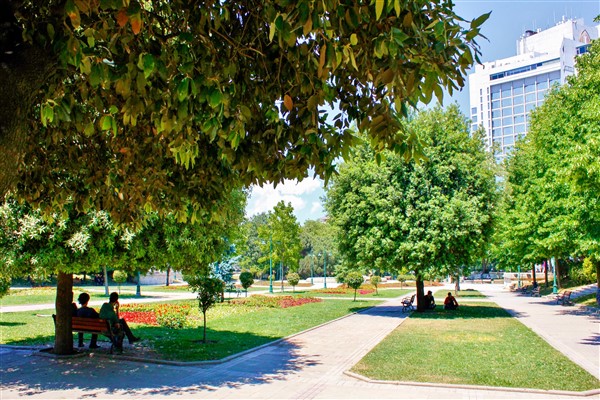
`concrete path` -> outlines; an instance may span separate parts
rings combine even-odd
[[[198,366],[176,366],[137,362],[89,355],[77,358],[61,359],[42,357],[35,351],[0,348],[1,400],[21,398],[35,399],[98,398],[162,399],[168,397],[182,398],[307,399],[378,399],[395,398],[424,399],[565,399],[577,397],[547,392],[495,390],[490,388],[380,384],[361,381],[343,374],[407,318],[401,311],[400,299],[395,299],[361,313],[352,315],[265,347],[222,364]],[[562,311],[561,306],[552,307],[544,303],[502,292],[494,286],[473,285],[477,289],[482,290],[523,318],[526,314],[536,321],[543,315],[535,310],[551,308],[556,311]],[[563,313],[568,320],[564,324],[580,328],[590,323],[597,328],[597,322],[576,313]],[[593,363],[592,356],[598,354],[598,331],[588,340],[596,345],[591,356],[582,356],[582,363]],[[600,399],[600,394],[587,398]],[[539,324],[542,331],[547,325]]]

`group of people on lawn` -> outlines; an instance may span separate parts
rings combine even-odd
[[[444,309],[449,310],[456,310],[458,307],[458,303],[454,296],[453,297],[450,291],[444,301]],[[428,291],[424,298],[425,304],[425,309],[435,309],[436,306],[434,297],[433,296],[432,291]]]
[[[84,292],[79,295],[78,300],[80,307],[73,303],[73,316],[85,318],[98,318],[108,320],[113,331],[113,335],[116,339],[115,345],[118,350],[122,350],[123,335],[127,336],[130,344],[133,344],[141,339],[135,336],[132,332],[124,318],[119,318],[119,308],[118,293],[114,292],[109,295],[109,302],[103,304],[99,313],[94,309],[88,306],[90,295]],[[89,349],[99,348],[97,341],[98,335],[92,333]],[[78,346],[83,348],[83,332],[78,333]]]

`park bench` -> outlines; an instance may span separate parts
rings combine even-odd
[[[557,294],[556,299],[557,304],[559,304],[559,303],[564,306],[573,304],[570,299],[571,295],[571,291],[565,291],[565,292]]]
[[[411,295],[413,296],[403,298],[401,301],[403,307],[402,308],[402,312],[412,311],[414,307],[414,305],[413,305],[416,294]]]
[[[537,287],[532,289],[530,293],[531,296],[534,297],[541,297],[540,292],[540,288],[539,286]]]
[[[226,285],[225,290],[226,292],[231,293],[236,293],[236,297],[238,297],[241,295],[242,291],[238,286],[233,283]]]
[[[76,317],[74,316],[71,323],[71,331],[74,333],[85,333],[101,335],[108,337],[110,339],[111,343],[110,353],[112,354],[113,350],[117,343],[117,337],[113,333],[109,321],[104,319]],[[56,316],[55,314],[52,315],[55,325],[56,323]]]

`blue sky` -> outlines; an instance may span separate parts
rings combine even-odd
[[[594,24],[593,19],[600,14],[600,0],[585,0],[541,1],[535,0],[523,1],[501,0],[455,0],[457,14],[470,21],[482,14],[492,11],[491,15],[482,28],[482,33],[488,40],[480,39],[481,51],[481,61],[485,62],[516,55],[516,41],[525,30],[545,29],[555,25],[564,16],[568,18],[583,18],[587,26]],[[253,187],[246,211],[248,217],[258,213],[271,211],[280,200],[291,203],[298,221],[302,223],[308,219],[319,219],[325,215],[320,199],[324,194],[322,181],[308,178],[300,182],[288,181],[275,187],[271,185]],[[456,101],[467,116],[469,105],[468,87],[465,87],[462,91],[444,99],[444,105]]]

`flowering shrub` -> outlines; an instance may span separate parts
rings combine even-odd
[[[337,287],[339,288],[323,289],[314,290],[313,293],[332,294],[347,294],[351,292],[347,289],[343,287]]]
[[[158,325],[156,316],[153,311],[128,311],[124,312],[120,312],[119,315],[122,318],[131,323],[136,323],[150,325]]]
[[[277,296],[266,296],[256,295],[248,298],[232,300],[231,304],[250,307],[286,308],[303,305],[304,304],[323,301],[320,299],[309,297]]]
[[[358,293],[362,295],[370,294],[374,292],[374,290],[372,289],[362,289],[358,290]]]
[[[191,305],[173,305],[161,304],[156,307],[155,311],[156,315],[156,319],[159,325],[170,328],[176,329],[180,329],[185,327],[187,323],[187,318],[191,310]]]
[[[177,329],[185,327],[187,323],[187,318],[191,310],[191,305],[187,304],[180,305],[172,304],[125,304],[121,306],[120,316],[130,322],[152,325],[158,325],[170,328]]]

